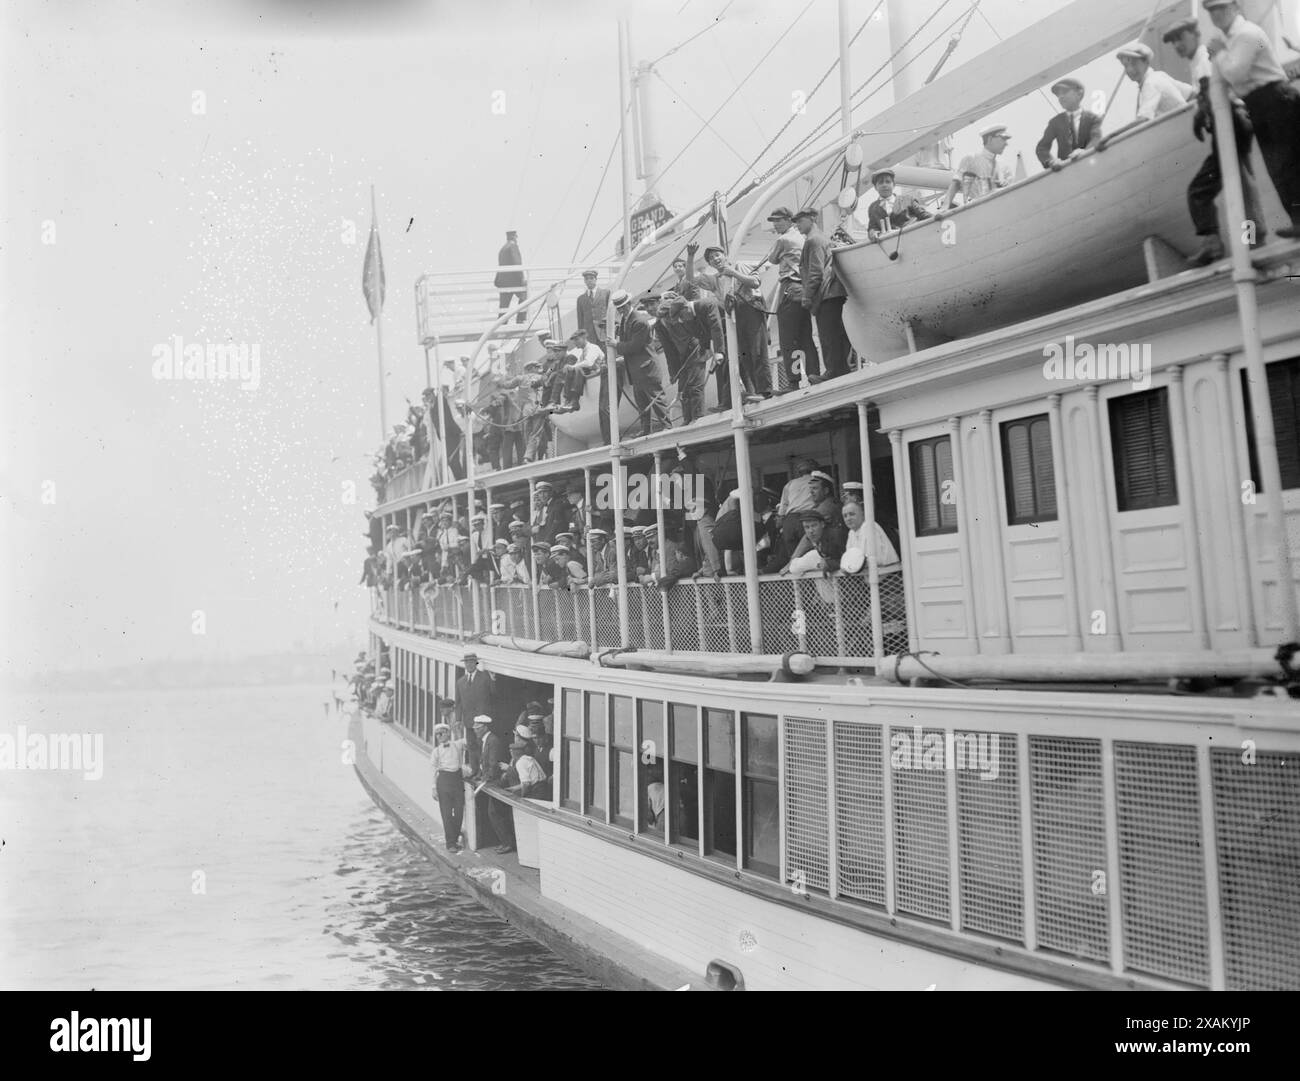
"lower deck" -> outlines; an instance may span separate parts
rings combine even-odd
[[[524,701],[553,699],[554,799],[516,804],[515,819],[535,819],[541,895],[702,978],[713,961],[742,973],[745,987],[1127,987],[1228,989],[1300,987],[1300,747],[1292,703],[1286,699],[881,687],[853,683],[752,683],[604,669],[579,661],[479,646],[477,652],[496,683],[494,712],[511,720]],[[384,641],[397,685],[394,725],[365,722],[383,748],[381,768],[403,791],[432,805],[426,749],[439,697],[451,697],[462,646],[374,624],[375,649]]]

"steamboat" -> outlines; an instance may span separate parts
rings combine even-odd
[[[1110,145],[878,241],[865,230],[871,171],[889,166],[924,199],[948,185],[933,153],[945,137],[1136,37],[1151,45],[1159,66],[1188,78],[1161,36],[1173,22],[1201,12],[1190,3],[1080,0],[928,83],[904,71],[894,106],[855,126],[848,107],[847,4],[841,6],[842,135],[730,200],[719,193],[637,235],[626,222],[621,253],[596,265],[603,289],[657,293],[688,242],[720,246],[734,264],[758,264],[772,244],[763,227],[774,206],[817,208],[823,229],[848,235],[832,255],[856,362],[848,375],[817,382],[771,358],[778,396],[756,401],[740,385],[735,320],[727,318],[729,407],[652,431],[612,379],[588,378],[577,408],[554,416],[555,454],[491,469],[473,449],[491,433],[477,404],[543,353],[535,331],[567,337],[584,266],[528,267],[527,299],[502,312],[488,271],[432,271],[416,284],[420,344],[431,357],[427,458],[388,478],[374,515],[413,534],[430,508],[537,507],[539,485],[561,483],[593,522],[611,477],[644,476],[653,493],[682,461],[733,496],[742,527],[743,571],[665,582],[666,500],[649,509],[661,565],[638,576],[628,532],[647,517],[616,496],[609,515],[612,582],[569,588],[481,581],[375,589],[369,653],[388,659],[396,693],[390,715],[354,714],[358,777],[375,800],[487,905],[614,987],[681,989],[1292,989],[1300,987],[1300,724],[1295,655],[1300,639],[1300,243],[1276,238],[1252,250],[1232,228],[1230,257],[1193,270],[1185,187],[1209,148],[1193,139],[1189,107],[1119,135]],[[554,769],[549,799],[466,785],[465,850],[442,848],[430,768],[431,734],[472,650],[491,677],[498,718],[544,702]],[[861,483],[864,520],[881,524],[859,569],[759,574],[760,489],[780,490],[808,457],[837,483]],[[888,7],[896,70],[915,49],[922,4]],[[1121,344],[1148,358],[1141,366],[1049,365],[1059,355],[1113,357]],[[510,808],[518,851],[496,854],[491,801]],[[1225,168],[1225,222],[1245,217],[1237,170]],[[502,521],[491,514],[471,535],[471,559],[497,539]],[[1270,227],[1287,224],[1259,163]],[[444,379],[446,349],[462,342],[469,358]],[[770,311],[775,272],[761,281]],[[611,436],[601,438],[601,389]],[[1229,107],[1216,82],[1216,116]]]

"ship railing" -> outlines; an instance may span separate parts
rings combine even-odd
[[[1300,748],[1296,734],[1273,730],[1267,750],[1191,726],[1185,718],[1092,717],[1087,735],[1066,734],[1060,721],[1027,712],[913,727],[899,709],[884,724],[785,716],[781,723],[784,798],[782,879],[798,889],[939,926],[1035,954],[1062,957],[1119,977],[1142,974],[1198,988],[1279,989],[1298,986],[1300,967],[1295,934],[1294,859],[1297,788],[1284,767]]]
[[[751,642],[743,577],[684,579],[668,590],[641,584],[628,585],[628,641],[621,640],[616,585],[570,590],[519,585],[441,585],[414,592],[408,589],[390,590],[387,613],[375,617],[391,625],[444,638],[463,639],[471,635],[492,634],[540,641],[582,641],[599,650],[624,647],[728,653],[746,653]],[[807,652],[826,662],[849,662],[858,667],[874,655],[870,586],[864,573],[794,576],[760,575],[761,650],[765,653]],[[883,655],[906,651],[908,641],[902,570],[885,567],[878,573]]]
[[[422,491],[425,487],[424,482],[428,466],[427,458],[423,458],[408,465],[394,474],[385,481],[383,494],[378,498],[380,503],[386,503]]]
[[[552,321],[559,305],[569,312],[582,285],[581,279],[573,280],[574,267],[567,265],[527,265],[515,267],[494,266],[424,274],[416,281],[415,292],[418,342],[423,346],[476,341],[484,326],[499,317],[501,295],[522,293],[531,298],[552,291],[543,325],[534,327],[537,316],[526,316],[519,322],[512,320],[498,329],[496,338],[513,338],[532,336],[539,328],[559,332],[559,326]],[[493,283],[497,273],[503,271],[523,273],[527,284],[519,289],[499,288]],[[589,268],[597,270],[599,287],[609,287],[618,266],[594,261]]]

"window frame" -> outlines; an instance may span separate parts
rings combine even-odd
[[[1105,419],[1110,446],[1111,474],[1114,490],[1114,511],[1118,514],[1178,507],[1181,503],[1178,487],[1177,464],[1174,443],[1170,398],[1168,385],[1162,384],[1144,390],[1112,395],[1106,398],[1106,415]],[[1162,404],[1164,415],[1164,448],[1167,458],[1170,481],[1168,493],[1138,500],[1129,498],[1127,485],[1128,461],[1121,434],[1116,425],[1116,412],[1126,403],[1140,400]],[[1149,428],[1149,434],[1154,442],[1153,428]]]
[[[1001,456],[1003,492],[1007,526],[1012,527],[1059,521],[1059,501],[1057,489],[1057,465],[1055,461],[1052,419],[1050,412],[1042,412],[998,420],[998,443]],[[1028,515],[1017,515],[1015,509],[1015,470],[1009,442],[1011,431],[1017,427],[1023,427],[1026,431],[1029,461],[1029,481],[1032,493],[1033,508]],[[1047,437],[1046,449],[1050,471],[1051,496],[1053,507],[1050,513],[1042,512],[1042,494],[1037,483],[1037,463],[1033,447],[1033,429],[1040,423],[1046,425]]]
[[[949,453],[951,476],[947,478],[955,483],[955,454],[952,443],[951,433],[946,432],[916,439],[907,443],[907,458],[906,465],[912,515],[913,537],[919,538],[959,534],[959,518],[955,504],[943,504],[942,499],[944,478],[940,476],[937,459],[937,448],[941,445],[947,445]],[[921,517],[923,494],[918,479],[921,474],[917,467],[917,456],[928,449],[934,458],[934,473],[936,484],[934,495],[938,525],[934,527],[923,527]],[[951,510],[952,526],[945,526],[943,522],[945,506]]]

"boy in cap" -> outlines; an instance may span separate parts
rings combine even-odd
[[[1072,77],[1059,79],[1051,88],[1063,110],[1050,119],[1041,138],[1035,147],[1035,154],[1043,167],[1058,170],[1067,162],[1076,158],[1087,150],[1095,148],[1100,141],[1102,117],[1081,107],[1086,89],[1081,81]]]
[[[966,204],[1007,186],[1013,181],[1009,167],[997,160],[1005,150],[1011,137],[1005,125],[995,124],[985,128],[980,132],[983,148],[981,152],[962,158],[954,174],[943,201],[944,208],[951,208],[956,194],[960,191]]]
[[[768,364],[767,312],[761,295],[761,279],[754,271],[730,262],[723,247],[711,246],[704,249],[704,259],[711,269],[701,274],[701,284],[713,290],[726,312],[735,316],[737,337],[739,373],[747,404],[771,397],[771,376]]]
[[[1202,0],[1211,20],[1227,41],[1215,39],[1206,46],[1210,60],[1223,76],[1231,89],[1245,104],[1268,171],[1281,202],[1291,219],[1290,226],[1276,230],[1278,237],[1295,238],[1300,227],[1300,90],[1288,80],[1267,34],[1258,26],[1243,17],[1235,0]]]
[[[895,172],[891,169],[881,169],[872,174],[871,181],[879,197],[868,208],[868,237],[873,240],[878,240],[884,232],[900,229],[909,222],[930,219],[933,215],[910,194],[897,194],[895,190]]]

